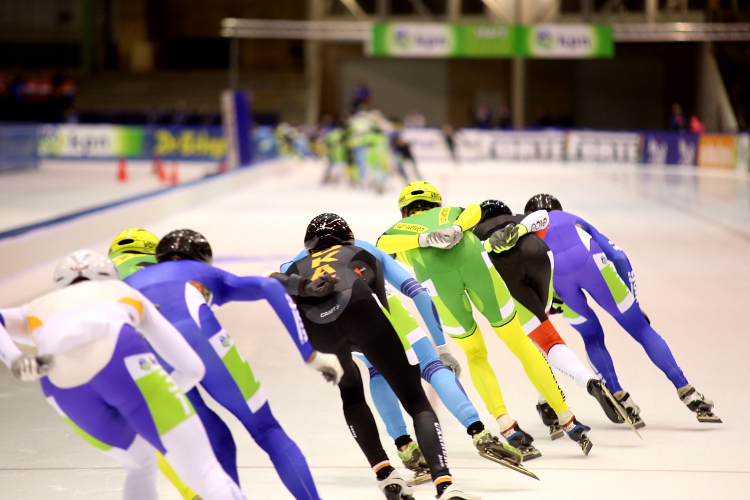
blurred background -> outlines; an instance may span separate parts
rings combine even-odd
[[[219,123],[219,92],[231,86],[251,91],[256,123],[271,125],[283,122],[312,125],[327,113],[339,117],[349,112],[356,85],[368,86],[371,105],[393,121],[401,121],[410,108],[422,114],[427,125],[514,127],[547,126],[617,129],[669,129],[675,103],[687,117],[697,116],[709,131],[744,131],[750,106],[750,52],[748,48],[750,3],[746,0],[276,0],[267,3],[236,0],[3,0],[0,4],[0,120],[9,121],[145,124],[188,124]],[[368,57],[372,23],[445,23],[493,26],[590,23],[612,27],[613,54],[605,57],[564,58],[491,56],[415,57]],[[222,30],[222,22],[229,18],[256,20],[245,29]],[[291,25],[282,21],[307,21]]]
[[[746,173],[749,165],[750,63],[750,0],[276,0],[270,3],[233,0],[3,0],[0,4],[0,172],[35,168],[48,161],[81,162],[96,160],[116,165],[118,182],[128,183],[131,162],[150,162],[157,188],[280,157],[319,160],[328,166],[322,183],[343,182],[384,192],[388,177],[421,178],[418,164],[433,161],[468,162],[486,160],[675,165]]]

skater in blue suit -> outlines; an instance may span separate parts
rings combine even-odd
[[[544,208],[549,212],[550,222],[544,241],[553,252],[555,263],[553,282],[555,293],[563,303],[563,317],[581,334],[591,364],[601,375],[616,397],[626,409],[636,427],[645,425],[639,415],[640,409],[622,388],[616,374],[611,356],[605,345],[603,328],[596,315],[587,302],[585,291],[625,329],[645,350],[650,359],[667,377],[677,390],[678,396],[689,409],[696,413],[699,421],[721,423],[720,419],[712,413],[713,402],[697,392],[684,375],[665,340],[654,330],[641,310],[637,300],[635,279],[631,264],[625,253],[592,225],[576,215],[563,211],[559,200],[548,194],[540,194],[530,198],[525,207],[525,214]]]
[[[286,434],[272,413],[265,394],[250,366],[210,309],[211,305],[221,305],[231,301],[245,301],[266,300],[276,312],[308,366],[323,373],[327,380],[337,382],[343,372],[335,356],[317,352],[311,347],[295,306],[282,284],[277,279],[262,277],[238,277],[211,266],[212,252],[209,243],[200,233],[185,229],[173,231],[160,240],[156,250],[158,264],[144,268],[128,277],[126,282],[158,305],[160,312],[174,325],[200,357],[206,367],[206,373],[200,384],[214,399],[240,420],[256,442],[269,456],[283,483],[296,499],[319,500],[318,493],[305,458],[297,446]],[[204,422],[219,460],[233,479],[238,481],[234,443],[225,425],[212,426],[210,422]],[[295,287],[295,294],[315,293],[314,287],[322,284],[323,291],[334,286],[331,281],[327,287],[325,279],[319,283],[289,279],[287,285]],[[186,394],[196,407],[206,406],[195,388]]]

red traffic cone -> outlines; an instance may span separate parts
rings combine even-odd
[[[174,186],[175,185],[179,184],[179,179],[178,164],[177,160],[172,163],[172,166],[170,174],[170,184]]]
[[[127,162],[125,158],[120,158],[118,163],[117,180],[120,182],[127,182],[128,178]]]
[[[167,178],[167,173],[163,161],[157,158],[156,163],[156,171],[159,181],[163,183],[166,183],[168,179]]]

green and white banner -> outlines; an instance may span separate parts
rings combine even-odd
[[[136,157],[141,156],[144,150],[144,127],[136,126],[96,125],[49,125],[42,128],[38,151],[41,157],[80,158],[99,158]]]
[[[525,25],[516,27],[515,43],[514,52],[519,56],[539,58],[601,58],[614,57],[614,46],[612,30],[611,26],[605,25],[577,24],[543,24],[541,25]]]
[[[374,23],[372,39],[368,47],[370,56],[422,58],[491,58],[514,57],[547,58],[577,58],[614,57],[614,45],[611,26],[603,25],[576,24],[514,25],[486,24],[395,23]]]
[[[370,56],[428,58],[467,57],[508,57],[512,55],[512,28],[504,25],[469,25],[426,23],[376,23],[373,27],[373,35],[370,47]]]

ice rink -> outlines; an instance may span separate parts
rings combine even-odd
[[[587,458],[568,437],[551,442],[535,410],[537,394],[516,359],[492,333],[484,318],[478,317],[510,414],[532,435],[543,456],[525,464],[541,478],[539,482],[479,457],[464,429],[430,392],[443,428],[451,471],[458,486],[487,500],[634,500],[702,498],[750,499],[750,369],[747,361],[750,339],[744,311],[750,304],[750,182],[746,175],[722,171],[701,173],[676,167],[592,166],[484,162],[469,164],[422,164],[422,174],[441,191],[445,205],[464,206],[491,198],[500,199],[519,213],[529,197],[542,191],[556,195],[566,210],[584,217],[628,253],[636,273],[640,302],[656,330],[665,338],[690,382],[713,401],[723,424],[702,424],[680,401],[672,384],[650,361],[641,347],[604,313],[600,315],[620,380],[639,406],[646,425],[639,438],[626,427],[610,423],[594,399],[561,374],[557,377],[578,419],[591,426],[592,451]],[[95,234],[92,247],[105,253],[113,237],[126,227],[141,226],[159,235],[180,227],[201,231],[212,243],[216,265],[237,274],[259,274],[277,267],[300,251],[307,223],[320,212],[335,212],[347,219],[357,238],[372,241],[400,218],[396,199],[405,182],[392,178],[384,195],[342,186],[321,186],[322,164],[306,162],[289,165],[265,164],[253,182],[239,182],[251,172],[230,172],[235,186],[170,215],[136,220]],[[266,303],[230,303],[217,312],[261,380],[277,419],[305,453],[323,500],[383,500],[365,458],[346,428],[337,389],[305,366],[280,322]],[[21,383],[0,366],[0,500],[118,500],[124,475],[118,465],[79,438],[44,400],[38,383]],[[117,183],[114,164],[46,165],[36,171],[0,175],[0,233],[160,188],[148,165],[132,166],[128,183]],[[248,498],[267,500],[293,498],[282,485],[269,460],[235,418],[221,409],[236,438],[242,487]],[[18,268],[0,278],[0,307],[15,306],[50,288],[52,272],[63,252],[53,258]],[[68,231],[97,217],[97,213],[82,218],[16,237],[31,238],[58,229],[61,248],[76,242],[63,241]],[[497,434],[497,425],[484,408],[465,370],[461,380],[488,428]],[[568,344],[585,360],[583,345],[575,329],[552,317]],[[215,165],[181,166],[182,180],[197,179],[215,170]],[[0,260],[9,263],[18,257],[13,237],[0,240]],[[393,463],[407,476],[382,425],[380,437]],[[160,475],[161,499],[179,500],[178,492]],[[430,484],[416,487],[415,500],[434,499],[435,489]],[[462,350],[450,340],[453,352],[466,368]],[[179,189],[201,189],[200,182]]]

